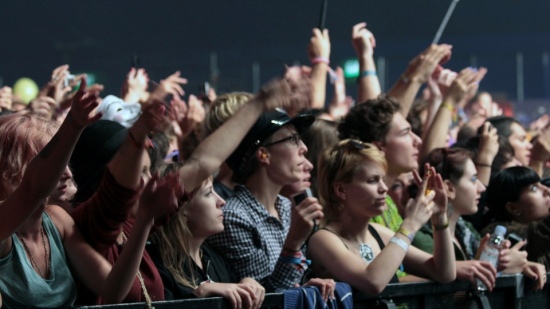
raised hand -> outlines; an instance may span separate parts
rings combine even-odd
[[[331,47],[328,29],[324,29],[322,31],[316,28],[313,31],[313,35],[310,41],[308,48],[308,55],[311,60],[318,58],[323,58],[328,60],[330,56]]]
[[[167,118],[164,116],[165,108],[163,102],[155,100],[150,104],[143,107],[142,113],[139,118],[133,126],[133,129],[138,130],[138,134],[145,136],[145,135],[158,128],[163,124],[167,122]]]
[[[153,97],[162,99],[166,97],[166,96],[170,94],[174,95],[179,94],[177,95],[183,96],[185,93],[181,85],[187,84],[187,79],[180,77],[180,73],[181,72],[177,71],[165,79],[160,81],[159,87],[156,88],[152,94]]]
[[[11,110],[12,108],[12,96],[13,96],[12,92],[12,88],[8,86],[5,86],[0,88],[0,111],[5,110]]]
[[[478,75],[478,71],[471,68],[465,68],[457,75],[448,89],[444,101],[447,100],[453,101],[451,103],[456,105],[462,103],[465,99],[467,94],[477,87],[478,87],[477,80]]]
[[[437,193],[433,190],[428,190],[428,184],[433,174],[431,171],[425,173],[423,178],[421,178],[416,170],[412,172],[419,188],[418,194],[415,199],[410,199],[405,208],[405,219],[403,224],[407,223],[407,230],[413,232],[418,231],[422,225],[428,221],[434,212],[434,208],[435,204],[433,200]]]
[[[57,106],[55,101],[53,98],[45,96],[39,96],[31,101],[29,104],[29,107],[33,114],[45,119],[52,120],[55,113],[55,110]]]
[[[179,208],[178,200],[176,194],[179,190],[180,185],[177,175],[173,174],[161,178],[157,175],[154,175],[149,181],[141,193],[139,204],[139,213],[149,219],[154,219],[155,224],[159,225],[166,222],[172,215],[176,213]]]
[[[68,114],[67,118],[71,120],[73,126],[79,128],[83,128],[95,122],[101,118],[102,114],[98,112],[95,116],[90,116],[90,114],[98,105],[97,98],[95,95],[91,95],[86,92],[82,89],[86,89],[86,78],[81,79],[80,89],[76,93],[74,97],[71,105],[71,109]]]
[[[450,59],[451,55],[452,46],[447,44],[443,44],[439,45],[432,44],[425,50],[417,56],[410,62],[408,67],[405,73],[405,77],[411,80],[414,80],[420,83],[425,83],[428,79],[430,75],[432,75],[438,65],[446,62]]]
[[[262,103],[264,111],[269,111],[278,108],[292,108],[296,110],[300,110],[309,106],[310,91],[310,81],[308,77],[303,75],[289,74],[288,72],[284,79],[279,79],[273,80],[263,86],[259,93],[256,96],[258,100]]]
[[[376,43],[375,39],[373,35],[366,27],[368,23],[362,22],[353,26],[352,33],[352,44],[358,57],[372,57]]]
[[[476,157],[476,163],[485,164],[490,166],[492,164],[493,160],[498,152],[499,148],[497,129],[493,127],[489,122],[485,122],[482,127],[482,131],[480,135],[480,142],[478,155]]]
[[[125,102],[134,103],[142,101],[147,101],[149,93],[148,92],[148,85],[149,79],[145,69],[141,68],[136,70],[136,68],[131,68],[122,87],[121,93],[121,97]]]

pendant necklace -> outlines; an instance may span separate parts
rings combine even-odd
[[[374,253],[372,249],[368,244],[364,243],[360,243],[359,248],[359,253],[361,257],[365,262],[370,263],[374,258]]]

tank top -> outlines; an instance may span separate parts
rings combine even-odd
[[[375,228],[369,224],[368,227],[369,232],[371,233],[377,242],[380,248],[380,250],[384,250],[385,245]],[[341,240],[345,247],[349,250],[349,248],[347,245],[338,234],[331,230],[326,228],[320,228],[322,229],[330,232],[336,235]],[[399,279],[395,273],[389,283],[399,283]]]
[[[70,270],[68,266],[62,240],[58,231],[48,215],[44,212],[42,216],[43,222],[43,228],[47,235],[50,246],[50,277],[47,279],[42,278],[33,268],[27,256],[24,248],[18,237],[14,233],[12,236],[12,247],[9,253],[4,257],[0,259],[0,291],[2,292],[3,308],[55,308],[67,306],[71,306],[74,302],[76,297],[76,287]]]

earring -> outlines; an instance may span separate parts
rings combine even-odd
[[[268,158],[268,154],[266,152],[262,152],[261,154],[261,158],[263,159],[267,159]]]

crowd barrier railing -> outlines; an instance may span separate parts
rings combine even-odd
[[[354,308],[378,308],[382,309],[403,308],[413,309],[418,308],[478,308],[487,309],[491,308],[520,309],[550,308],[550,284],[546,285],[542,291],[532,291],[533,282],[522,275],[505,275],[497,278],[495,288],[492,292],[484,293],[478,293],[469,282],[458,281],[447,284],[440,284],[433,282],[423,282],[390,284],[380,295],[371,296],[361,293],[353,293]],[[231,308],[227,301],[219,297],[192,299],[169,301],[153,302],[154,309],[173,309],[177,308],[194,309],[227,309]],[[261,308],[268,309],[284,308],[284,298],[283,293],[266,294],[266,296]],[[141,309],[146,308],[145,303],[122,304],[98,306],[82,306],[76,308],[83,309]]]

